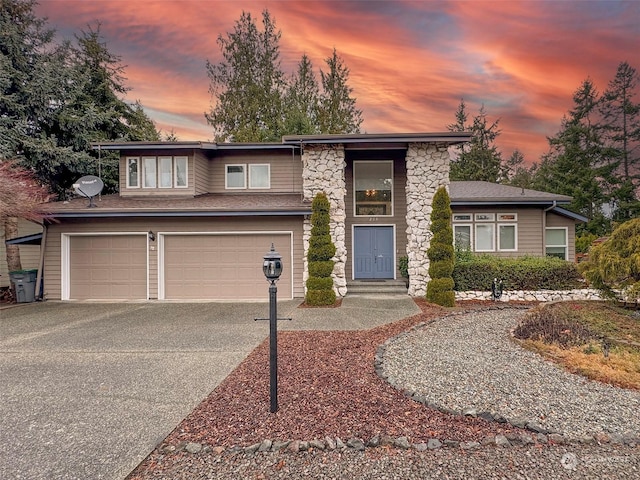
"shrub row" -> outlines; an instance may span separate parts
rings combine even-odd
[[[502,258],[485,255],[480,256],[460,255],[456,262],[453,273],[456,291],[487,291],[491,290],[492,281],[496,278],[503,281],[503,290],[568,290],[585,286],[576,264],[553,257],[536,257]]]

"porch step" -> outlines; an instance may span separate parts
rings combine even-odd
[[[402,280],[373,280],[367,281],[359,280],[349,281],[347,284],[347,295],[354,295],[375,294],[390,295],[407,294],[407,288],[405,280],[401,279]]]

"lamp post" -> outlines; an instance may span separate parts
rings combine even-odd
[[[270,412],[274,413],[278,411],[277,372],[277,290],[276,283],[282,272],[282,259],[279,253],[275,251],[273,243],[270,250],[264,257],[263,266],[263,271],[265,276],[270,283],[269,290],[270,314],[269,313],[270,331]]]

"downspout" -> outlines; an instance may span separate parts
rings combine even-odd
[[[543,232],[542,239],[542,252],[543,256],[546,256],[546,240],[547,212],[548,212],[553,209],[557,206],[557,202],[558,201],[554,200],[551,206],[543,210],[542,227],[542,234]]]
[[[41,246],[38,270],[36,278],[35,291],[35,300],[42,300],[41,289],[43,269],[44,269],[44,256],[46,244],[47,230],[47,226],[43,221],[42,225],[43,229],[43,235],[41,241]]]

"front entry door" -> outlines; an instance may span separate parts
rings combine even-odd
[[[354,228],[354,275],[355,279],[394,279],[394,250],[393,227],[387,226],[360,226]]]

